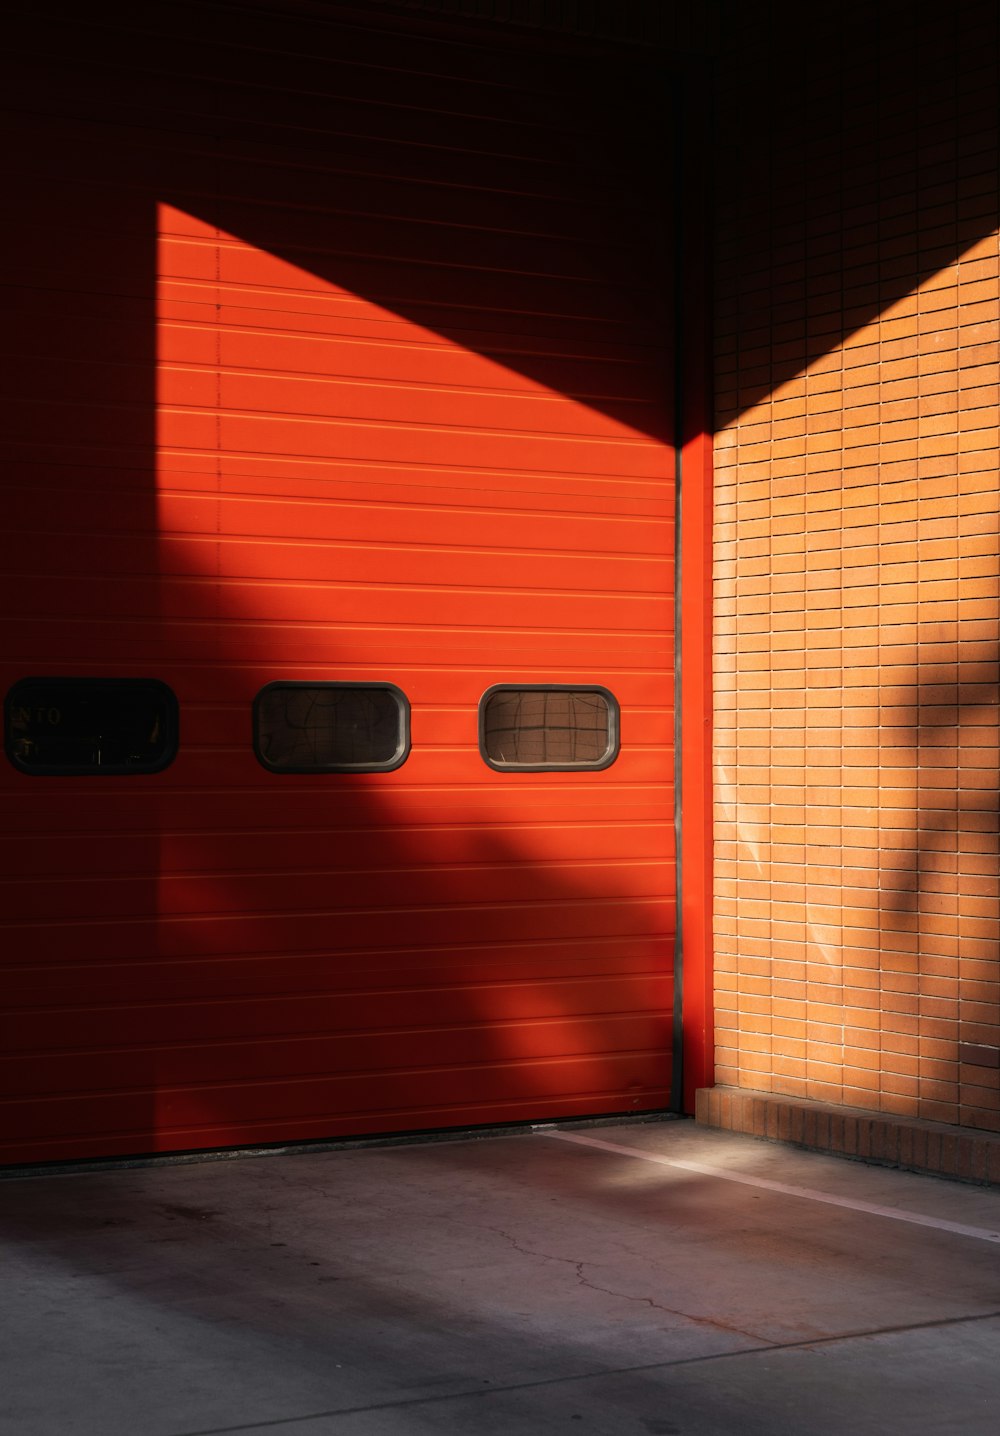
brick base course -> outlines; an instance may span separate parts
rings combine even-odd
[[[772,1093],[718,1086],[696,1092],[696,1119],[707,1126],[788,1143],[804,1148],[842,1155],[872,1163],[939,1175],[985,1185],[1000,1185],[1000,1134],[917,1119],[815,1102]]]

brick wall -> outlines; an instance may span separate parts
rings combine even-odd
[[[889,4],[731,6],[719,76],[716,298],[716,1080],[722,1083],[1000,1131],[1000,854],[998,350],[1000,302],[997,178],[998,23],[996,5],[963,0],[954,7]]]

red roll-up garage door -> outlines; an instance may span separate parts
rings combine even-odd
[[[8,1163],[201,1148],[660,1109],[669,1098],[673,944],[671,191],[668,83],[643,50],[491,26],[461,30],[369,13],[177,5],[141,7],[112,27],[75,6],[47,7],[45,25],[23,22],[2,99],[18,143],[6,146],[5,192],[18,223],[6,263],[8,388],[2,570],[5,727],[2,963],[6,1021],[0,1153]]]

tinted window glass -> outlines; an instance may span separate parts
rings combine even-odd
[[[30,678],[19,681],[9,690],[5,702],[5,750],[10,761],[22,771],[38,775],[101,774],[140,774],[158,771],[171,762],[177,751],[177,704],[171,689],[155,680],[75,678]]]
[[[618,749],[618,704],[605,688],[526,685],[518,687],[498,686],[486,692],[480,704],[480,749],[486,762],[497,769],[562,770],[605,767],[615,760]]]
[[[409,704],[404,694],[395,685],[280,683],[270,684],[256,696],[254,711],[254,744],[259,761],[271,770],[288,772],[383,771],[398,767],[406,758],[409,746]]]

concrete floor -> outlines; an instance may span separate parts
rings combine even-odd
[[[401,1436],[405,1433],[740,1436],[997,1435],[1000,1430],[1000,1192],[793,1150],[684,1121],[538,1131],[501,1137],[0,1181],[0,1234],[4,1239],[0,1427],[13,1436],[202,1436],[223,1432],[289,1436]]]

